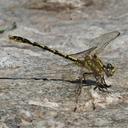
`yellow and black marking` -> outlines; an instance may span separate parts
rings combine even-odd
[[[66,55],[62,53],[57,50],[50,48],[44,45],[42,45],[36,42],[32,42],[29,40],[19,36],[9,36],[9,39],[17,41],[23,43],[29,44],[40,48],[44,50],[46,50],[52,53],[60,56],[70,60],[74,62],[78,62],[78,59],[75,58],[69,55]]]

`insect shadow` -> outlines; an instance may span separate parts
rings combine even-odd
[[[24,77],[0,77],[0,79],[4,79],[13,80],[37,80],[50,81],[59,81],[72,83],[77,84],[81,84],[81,81],[77,79],[78,80],[71,80],[57,79],[50,79],[42,77],[32,77],[28,78]],[[83,80],[82,82],[82,86],[96,86],[96,81],[95,80],[87,79],[88,80]]]

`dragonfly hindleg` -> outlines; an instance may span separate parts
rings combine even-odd
[[[80,77],[79,79],[80,83],[78,87],[76,89],[76,104],[78,102],[78,98],[80,95],[82,90],[83,78],[84,77]]]
[[[91,72],[84,72],[86,73],[82,73],[84,74],[80,76],[82,77],[79,77],[80,84],[79,85],[76,89],[76,107],[74,108],[74,112],[77,110],[78,106],[79,97],[82,91],[83,81],[83,80],[86,81],[87,76],[94,74]]]
[[[76,101],[76,105],[73,111],[76,112],[76,111],[78,107],[78,102],[80,94],[81,94],[83,81],[83,77],[80,77],[79,79],[80,83],[78,87],[77,87],[75,91],[76,97],[75,101],[76,99],[75,103]]]
[[[83,80],[86,81],[87,76],[92,75],[94,74],[91,72],[86,72],[84,73],[83,74],[79,79],[80,83],[77,89],[76,88],[76,93],[78,97],[81,93],[83,82]]]
[[[93,75],[93,72],[85,72],[84,74],[83,72],[83,78],[85,82],[87,77],[87,76],[92,75]]]

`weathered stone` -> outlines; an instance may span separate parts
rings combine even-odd
[[[47,11],[47,8],[42,8],[43,3],[48,1],[43,1],[13,0],[0,0],[0,22],[1,28],[3,25],[7,26],[15,21],[18,27],[0,34],[0,123],[0,127],[11,128],[44,128],[66,128],[64,127],[77,128],[99,127],[106,128],[127,128],[128,116],[128,70],[128,51],[128,20],[127,15],[128,1],[126,0],[119,1],[111,0],[93,0],[90,6],[85,6],[87,1],[81,0],[61,1],[57,0],[53,1],[49,0],[49,7],[51,7],[51,11]],[[83,85],[82,92],[79,97],[78,104],[75,103],[76,99],[76,87],[80,84],[77,80],[81,73],[81,69],[77,66],[74,65],[67,60],[35,47],[24,44],[17,43],[9,40],[7,35],[18,35],[40,43],[56,49],[66,54],[71,54],[85,50],[93,46],[95,44],[88,42],[101,34],[116,30],[122,34],[106,47],[103,52],[98,56],[106,63],[111,62],[117,68],[115,75],[110,78],[106,78],[106,82],[113,86],[108,90],[112,93],[103,93],[93,90],[95,82],[93,78],[89,78],[88,82]],[[76,112],[72,112],[76,106],[77,106]],[[70,10],[69,5],[74,8]],[[55,3],[58,8],[54,8]],[[36,9],[31,9],[32,5]],[[66,3],[72,3],[68,5],[68,7]],[[63,8],[62,6],[66,7],[67,9]],[[40,10],[39,10],[38,6],[39,4]]]

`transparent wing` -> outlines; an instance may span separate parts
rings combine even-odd
[[[103,34],[98,37],[95,38],[90,41],[89,45],[93,47],[89,49],[78,53],[73,54],[69,54],[72,56],[81,60],[83,60],[86,55],[93,54],[99,54],[109,43],[120,35],[121,34],[117,31],[112,31],[114,32],[108,32],[110,33]]]
[[[93,54],[97,54],[101,53],[101,52],[109,43],[120,35],[121,34],[117,31],[112,31],[114,32],[108,32],[110,33],[103,34],[98,37],[95,38],[90,41],[90,45],[92,46],[96,46],[97,47],[93,52]]]
[[[92,52],[98,47],[93,47],[87,50],[85,50],[81,52],[73,54],[70,54],[70,56],[77,58],[81,60],[83,60],[85,57],[86,56],[90,54],[92,53],[90,52]]]

